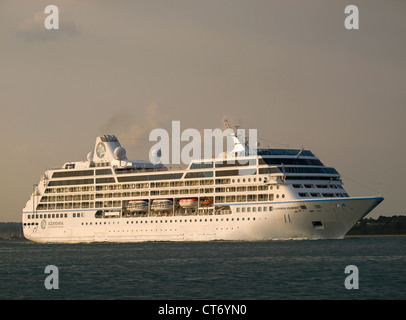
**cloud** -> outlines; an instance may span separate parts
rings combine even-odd
[[[22,22],[19,27],[16,33],[16,36],[26,41],[37,41],[48,42],[57,41],[62,38],[73,37],[80,35],[79,28],[75,22],[64,15],[61,15],[61,10],[59,10],[59,29],[52,29],[50,30],[46,29],[44,24],[45,20],[49,15],[42,12],[38,12],[34,14],[34,16]]]

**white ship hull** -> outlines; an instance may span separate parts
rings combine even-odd
[[[381,197],[360,198],[319,199],[248,204],[238,204],[230,205],[232,214],[188,215],[139,217],[99,218],[94,217],[96,210],[76,211],[80,217],[65,218],[35,219],[38,221],[24,228],[24,236],[29,240],[42,243],[49,242],[54,243],[99,242],[132,242],[155,241],[200,241],[223,240],[245,240],[249,241],[258,240],[283,239],[342,239],[355,223],[368,213],[384,199]],[[250,208],[250,212],[241,212],[243,208]],[[263,207],[272,208],[272,211],[263,211]],[[241,210],[237,213],[238,206]]]

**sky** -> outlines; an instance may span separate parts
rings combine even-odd
[[[406,172],[404,165],[406,157],[406,0],[329,1],[315,0],[80,0],[0,0],[0,133],[2,137],[0,221],[21,221],[22,210],[45,169],[60,167],[66,162],[85,160],[88,152],[93,150],[96,137],[105,134],[115,134],[127,152],[127,158],[148,160],[148,151],[156,142],[148,141],[149,133],[156,128],[171,129],[171,121],[180,121],[182,130],[193,127],[199,130],[221,128],[224,117],[245,129],[256,129],[261,146],[303,148],[312,150],[325,165],[335,167],[342,176],[346,191],[352,196],[384,195],[385,199],[368,217],[406,214],[404,207]],[[43,10],[49,3],[59,8],[59,30],[47,30],[43,24],[47,16]],[[359,9],[359,29],[346,30],[344,22],[348,15],[343,11],[350,3]]]

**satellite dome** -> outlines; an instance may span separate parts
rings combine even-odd
[[[90,151],[87,155],[87,159],[90,163],[93,159],[94,155],[94,151]]]
[[[117,160],[122,160],[126,159],[126,150],[122,147],[116,147],[114,151],[114,155]]]
[[[160,159],[162,155],[161,149],[160,148],[158,149],[154,148],[150,153],[150,161],[154,164],[158,164],[162,161]]]

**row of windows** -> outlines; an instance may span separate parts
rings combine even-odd
[[[317,180],[334,181],[341,181],[340,177],[334,176],[293,176],[287,175],[286,178],[286,180]]]
[[[248,195],[240,195],[220,196],[216,196],[215,198],[215,202],[218,203],[239,202],[253,202],[260,201],[258,202],[265,201],[273,201],[274,199],[274,194],[250,194]],[[282,198],[286,198],[284,194],[282,194]],[[276,195],[276,198],[279,198],[279,195]]]
[[[134,167],[116,168],[114,169],[116,174],[120,174],[120,175],[124,174],[154,172],[165,172],[169,170],[161,164],[156,164],[158,165],[149,164],[147,167],[146,164],[136,164],[136,166]]]
[[[204,171],[202,172],[190,172],[185,175],[185,179],[194,178],[204,178],[213,177],[213,172],[211,171]]]
[[[294,158],[278,158],[258,157],[258,164],[261,165],[265,164],[270,165],[282,164],[289,165],[304,165],[323,166],[322,162],[318,159],[312,158],[314,159]],[[258,149],[258,155],[269,155],[284,156],[288,155],[292,156],[296,156],[300,153],[301,156],[309,156],[314,157],[313,153],[308,150],[298,150],[276,149]],[[223,167],[242,166],[246,166],[250,164],[246,161],[240,163],[237,158],[234,162],[230,163],[226,161],[222,162],[216,162],[215,165],[218,168]],[[189,169],[198,169],[213,168],[213,163],[211,162],[209,163],[193,163]]]
[[[196,219],[182,219],[176,220],[178,219],[171,220],[173,219],[157,220],[152,220],[149,222],[150,224],[157,223],[175,223],[179,222],[180,223],[185,222],[183,223],[192,222],[210,222],[217,221],[215,222],[232,221],[250,221],[251,219],[254,221],[256,220],[255,217],[244,217],[240,218],[208,218],[202,219],[204,218]],[[144,220],[133,220],[131,221],[127,221],[127,224],[138,224],[147,224],[148,222],[147,220],[143,221]]]
[[[27,219],[36,219],[41,218],[39,219],[45,218],[43,219],[50,218],[69,218],[68,213],[52,213],[46,214],[37,214],[27,215]],[[72,213],[72,217],[82,217],[85,215],[82,213]]]
[[[302,197],[309,197],[309,194],[310,194],[311,197],[345,197],[349,197],[349,195],[347,193],[299,193],[299,196]]]
[[[87,176],[92,176],[95,174],[95,170],[67,170],[63,171],[53,172],[52,178],[72,177]],[[96,170],[96,175],[107,175],[112,174],[112,170],[110,169],[98,169],[100,170]]]
[[[139,189],[151,187],[152,188],[161,188],[185,186],[190,186],[197,185],[195,186],[212,185],[215,180],[192,180],[190,181],[166,182],[135,184],[126,184],[122,185],[118,184],[110,185],[96,186],[96,192],[97,191],[109,191],[118,190]],[[257,186],[222,187],[217,187],[214,192],[231,192],[238,191],[236,192],[253,191],[264,191],[269,189],[267,185],[261,185]],[[45,189],[46,194],[54,193],[87,192],[95,190],[94,186],[88,186],[86,187],[71,187],[49,188]],[[40,202],[44,202],[86,200],[92,200],[93,195],[87,195],[88,198],[80,198],[80,195],[68,195],[62,196],[59,196],[42,197],[45,199]],[[148,191],[136,192],[124,192],[122,193],[118,192],[112,193],[114,197],[145,196],[149,195]],[[187,194],[189,189],[184,189],[182,190],[173,190],[161,194]],[[207,188],[201,188],[202,192],[212,192],[212,188],[208,191]],[[157,195],[158,193],[151,191],[151,195]],[[232,183],[237,182],[233,178]],[[250,177],[247,182],[251,182]],[[279,185],[275,187],[279,190]],[[274,186],[269,187],[272,190]],[[60,197],[65,197],[65,199],[59,198]],[[256,182],[254,177],[253,182]],[[293,185],[297,187],[300,185]],[[192,193],[197,193],[193,191]],[[243,179],[245,183],[245,179]]]
[[[48,203],[50,204],[42,203],[38,204],[36,210],[44,210],[73,209],[77,209],[102,208],[117,207],[121,207],[121,201],[106,201],[84,202],[80,202],[52,203]]]
[[[61,202],[50,202],[53,201],[63,201],[64,196],[59,196],[55,197],[48,197],[48,199],[41,199],[41,203],[37,205],[37,210],[50,210],[61,209],[98,208],[119,207],[123,206],[121,200],[107,201],[103,201]],[[215,199],[216,203],[237,202],[273,201],[275,196],[272,194],[249,194],[247,195],[238,195],[216,196]],[[111,193],[105,194],[96,194],[96,199],[116,197],[118,195]],[[198,189],[194,190],[190,189],[187,194],[195,194],[202,193],[202,191]],[[276,198],[285,198],[285,194],[280,195],[277,193]],[[135,197],[142,196],[136,192],[131,196]],[[82,195],[82,200],[90,196],[88,195]],[[213,192],[212,188],[208,188],[207,191]],[[65,196],[65,198],[70,199],[70,196]],[[162,190],[162,192],[166,192],[168,190]],[[80,195],[75,196],[79,199]],[[170,191],[176,191],[175,189]],[[163,193],[159,194],[163,196]],[[125,195],[129,197],[130,195]]]
[[[58,193],[77,192],[85,192],[94,191],[94,186],[84,186],[80,187],[67,187],[51,188],[47,188],[45,191],[46,195],[48,193]]]
[[[314,154],[309,150],[289,149],[257,149],[257,154],[260,155],[268,155],[283,156],[288,155],[292,156],[296,156],[300,154],[302,156],[310,156],[314,157]]]
[[[150,219],[149,224],[169,223],[176,223],[205,222],[210,222],[217,221],[215,222],[234,221],[255,221],[257,217],[243,217],[239,218],[208,218],[202,219],[204,218],[198,219],[175,219],[155,220],[151,220]],[[135,220],[130,221],[125,222],[128,224],[148,224],[148,220]],[[102,225],[111,224],[109,223],[115,224],[115,222],[120,223],[117,221],[102,221],[98,222],[94,222],[94,225]],[[82,222],[82,225],[93,225],[93,222]]]
[[[268,167],[266,168],[260,168],[259,170],[259,174],[277,174],[282,172],[277,168],[279,167]]]
[[[94,179],[79,179],[77,180],[54,180],[49,182],[48,186],[58,186],[73,185],[92,184],[94,183]],[[106,177],[108,178],[96,178],[96,184],[109,183],[116,183],[115,178],[111,177]]]
[[[230,170],[226,170],[216,171],[216,177],[227,176],[235,176],[252,175],[256,175],[257,171],[255,168],[251,168],[253,169],[242,169]]]
[[[218,184],[229,184],[231,183],[231,179],[215,179],[215,183]]]
[[[119,193],[121,192],[109,193],[96,193],[96,198],[112,198],[127,197],[131,197],[148,196],[150,192],[146,191],[138,191],[136,192],[127,192]]]
[[[91,162],[90,165],[90,167],[110,167],[111,165],[109,161],[103,162],[102,160],[101,162],[97,162],[95,163]],[[74,164],[70,164],[73,165],[72,169],[74,168]]]
[[[293,187],[296,188],[318,188],[325,189],[329,188],[334,189],[342,189],[344,188],[340,185],[330,184],[332,185],[326,185],[328,184],[323,185],[303,184],[305,185],[299,184],[293,184]]]
[[[190,169],[202,169],[213,168],[213,162],[208,162],[210,163],[192,163],[192,166],[191,164]]]
[[[243,166],[256,165],[256,159],[248,159],[250,160],[244,159],[240,159],[242,160],[236,159],[231,161],[227,161],[215,162],[215,164],[216,168],[233,167],[239,166]],[[192,163],[190,169],[202,169],[213,168],[213,162],[208,162],[210,163]],[[250,163],[253,162],[254,160],[254,163]]]
[[[213,185],[215,181],[213,179],[208,179],[204,180],[177,181],[165,182],[160,182],[129,184],[116,184],[92,186],[63,187],[53,188],[47,188],[44,193],[56,193],[79,192],[94,191],[96,187],[96,191],[111,190],[116,190],[139,189],[151,188],[166,187],[177,187],[190,186],[209,185]],[[230,183],[229,179],[216,179],[219,181],[216,181],[219,184]]]
[[[171,174],[148,175],[143,175],[137,176],[139,175],[131,176],[125,176],[119,177],[117,178],[119,182],[139,181],[144,181],[159,180],[163,180],[180,179],[183,175],[183,173],[173,173]]]
[[[198,188],[194,189],[184,189],[176,190],[177,189],[170,190],[165,189],[163,190],[150,191],[151,196],[158,195],[173,195],[182,194],[186,195],[189,194],[208,193],[212,193],[214,192],[214,188]]]
[[[319,166],[323,166],[323,164],[320,160],[316,159],[312,159],[294,158],[260,158],[259,161],[259,165],[265,165],[263,164],[272,165],[282,165],[280,164],[289,165],[304,165]]]
[[[73,201],[90,200],[94,200],[94,194],[77,194],[73,195],[69,195],[47,196],[43,196],[40,201],[41,202],[50,202],[69,201]],[[97,197],[98,193],[97,195],[96,193],[96,199]]]
[[[166,186],[175,187],[181,186],[196,185],[204,185],[213,184],[213,180],[208,179],[206,180],[182,181],[173,181],[164,183]],[[49,182],[48,186],[59,186],[79,184],[93,184],[94,179],[80,179],[78,180],[73,180],[51,181]],[[100,190],[106,187],[110,189],[112,188],[116,189],[135,188],[148,188],[150,183],[144,182],[146,183],[128,184],[117,184],[106,186],[96,186],[96,190]],[[96,183],[113,183],[115,182],[114,178],[96,178]],[[228,179],[215,179],[215,184],[230,184],[232,180]],[[70,188],[67,187],[63,188],[56,188],[59,189],[68,189],[71,193],[75,189],[77,190],[85,187],[72,187]],[[161,182],[157,182],[155,183],[151,183],[151,187],[154,187]],[[158,179],[150,179],[148,175],[148,179],[139,179],[142,180],[160,180]],[[118,180],[120,183],[124,181],[119,176]],[[132,178],[130,177],[121,177],[124,178]],[[125,181],[132,181],[131,179]]]
[[[40,201],[41,203],[46,202],[72,201],[90,200],[94,200],[96,198],[105,198],[132,197],[149,196],[149,191],[137,191],[135,192],[128,192],[100,193],[96,193],[96,197],[94,194],[79,194],[71,195],[43,196]],[[151,193],[152,196],[152,190]],[[190,189],[185,189],[188,190]]]
[[[212,222],[215,220],[216,222],[231,221],[245,221],[250,221],[250,220],[254,221],[257,219],[254,217],[240,217],[236,218],[209,218],[202,219],[204,218],[196,219],[177,219],[153,220],[149,221],[150,224],[157,223],[172,223],[172,222],[176,223],[179,221],[180,223],[185,222],[183,223],[192,222]],[[68,218],[68,213],[60,214],[44,214],[28,215],[28,219],[56,218]],[[268,207],[249,207],[247,208],[237,208],[237,212],[254,212],[268,212]],[[147,224],[149,220],[135,220],[135,224]],[[110,222],[103,221],[105,222],[94,222],[95,225],[100,224],[100,225],[105,224],[110,224]],[[73,213],[73,217],[83,217],[83,212],[82,214],[78,213]],[[92,225],[92,222],[82,222],[82,225]],[[134,220],[125,222],[128,224],[134,224]],[[269,206],[269,211],[273,211],[272,207]],[[30,223],[24,223],[24,225],[30,225]],[[119,224],[119,222],[116,223]]]
[[[308,173],[337,174],[339,173],[333,168],[328,168],[324,167],[320,168],[316,167],[297,167],[281,166],[283,167],[260,168],[258,173],[263,174],[278,173],[282,172],[289,173]],[[89,179],[59,180],[54,180],[49,182],[49,186],[83,185],[88,184],[115,183],[115,178],[111,177],[103,178]],[[142,181],[149,180],[163,180],[180,179],[184,173],[165,173],[167,174],[118,177],[118,182]],[[216,171],[216,177],[238,175],[251,175],[256,174],[256,169],[244,169],[230,170]],[[56,172],[52,175],[55,177],[93,175],[94,170],[82,170],[78,171]],[[186,174],[185,178],[195,178],[199,177],[203,178],[208,177],[213,177],[213,171],[203,171],[201,172],[190,172]],[[96,170],[96,175],[107,174],[111,174],[111,169],[103,169],[99,170]],[[216,184],[230,184],[230,179],[215,179]],[[276,161],[280,159],[262,159],[263,162]],[[170,186],[177,186],[174,181]],[[300,159],[302,161],[311,161],[308,159]],[[243,178],[241,182],[245,182],[246,178]],[[248,182],[250,182],[251,178],[247,178]],[[298,161],[299,159],[290,159],[293,160]],[[254,183],[257,178],[253,178]],[[260,177],[258,181],[262,181]],[[239,178],[236,182],[240,182]],[[294,177],[290,177],[292,180]],[[300,177],[301,180],[304,177]]]
[[[66,209],[83,209],[94,208],[95,205],[94,202],[67,202],[65,203],[52,203],[46,204],[48,203],[42,203],[38,204],[36,210],[45,210]],[[118,201],[120,204],[121,205],[121,201]]]
[[[130,192],[113,192],[107,193],[85,194],[65,195],[49,196],[43,196],[40,201],[42,203],[51,202],[72,201],[84,201],[105,198],[135,197],[139,197],[161,195],[176,195],[180,194],[182,195],[204,193],[204,194],[216,192],[236,192],[234,191],[243,192],[247,190],[247,187],[237,187],[237,191],[235,187],[230,188],[203,188],[172,190],[165,189],[161,190],[144,191]],[[256,191],[256,187],[248,187],[248,192],[249,191]],[[260,188],[263,190],[267,190],[267,188]]]
[[[108,183],[114,183],[116,182],[114,178],[112,177],[108,177],[106,178],[96,178],[96,182],[97,184]]]
[[[266,185],[262,185],[258,186],[246,186],[228,187],[217,187],[215,188],[215,192],[234,192],[257,191],[264,191],[268,190],[268,186]],[[274,186],[271,186],[271,190],[272,188]]]
[[[231,159],[228,163],[228,161],[215,162],[216,168],[228,167],[247,166],[253,165],[256,166],[257,162],[255,158],[250,158],[246,159],[242,158],[243,159]]]
[[[150,183],[150,187],[152,188],[167,187],[177,187],[190,186],[209,185],[213,185],[215,180],[211,179],[207,179],[205,180],[198,180],[180,181],[162,182]]]
[[[96,191],[115,190],[139,189],[148,188],[150,184],[146,183],[141,183],[139,184],[120,184],[104,185],[96,186],[96,190]],[[51,188],[47,188],[44,193],[58,193],[85,192],[94,191],[95,187],[93,186],[85,186],[79,187],[65,187]]]
[[[96,199],[105,198],[133,197],[147,196],[150,194],[151,196],[162,195],[175,195],[182,194],[180,195],[197,194],[204,194],[216,192],[217,193],[236,192],[257,191],[257,187],[230,187],[226,188],[220,187],[222,188],[204,188],[173,190],[169,190],[165,189],[161,190],[154,190],[148,193],[148,191],[127,193],[96,193]],[[40,202],[72,201],[72,198],[72,196],[54,196],[47,199],[42,198]],[[79,200],[94,200],[94,195],[82,195],[82,199],[81,199],[81,195],[74,195],[73,200],[75,201]],[[259,191],[265,191],[269,188],[266,186],[260,186],[264,188],[259,189]],[[258,194],[258,197],[262,196],[264,194]]]
[[[257,178],[241,178],[236,179],[232,179],[232,183],[236,183],[237,181],[237,183],[244,182],[242,183],[249,182],[256,182],[257,180]],[[258,182],[261,182],[262,180],[261,176],[259,179],[258,177]]]
[[[257,182],[257,178],[240,178],[236,179],[214,179],[182,181],[160,182],[147,183],[127,184],[116,184],[92,186],[61,187],[55,188],[46,188],[45,193],[54,193],[87,192],[96,190],[96,191],[119,190],[154,188],[181,187],[186,186],[213,185],[214,183],[218,184],[245,183]],[[249,191],[255,191],[258,187],[258,190],[266,190],[267,186],[249,186],[248,187],[242,186],[236,191],[245,191],[245,187]],[[170,192],[166,194],[185,194],[188,192],[182,191],[178,192]],[[50,182],[64,183],[64,181],[52,181]],[[262,178],[258,178],[258,182],[262,182]],[[109,178],[100,178],[103,179],[111,179]],[[142,196],[148,195],[144,193]],[[217,192],[225,192],[223,191],[216,191]],[[294,185],[296,188],[298,185]],[[273,186],[270,187],[272,190]]]
[[[94,179],[76,179],[74,180],[54,180],[49,182],[48,186],[56,186],[73,185],[92,184],[94,184]]]
[[[239,213],[241,209],[241,212],[251,212],[252,209],[252,212],[262,212],[273,211],[273,207],[271,206],[265,206],[261,207],[248,207],[236,208],[236,212]]]
[[[138,183],[136,184],[116,184],[104,185],[96,186],[96,191],[111,190],[119,190],[138,189],[142,189],[149,188],[149,183]]]
[[[285,173],[304,173],[323,174],[337,174],[338,176],[338,172],[333,168],[321,167],[294,167],[284,166],[280,166],[279,169],[280,170]]]

